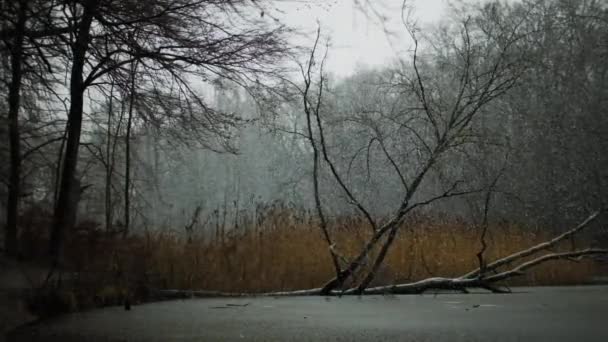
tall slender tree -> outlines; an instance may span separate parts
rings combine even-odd
[[[10,53],[10,60],[11,78],[8,91],[8,99],[9,109],[8,113],[9,129],[10,163],[9,189],[8,193],[7,212],[7,218],[5,236],[5,251],[8,256],[16,256],[18,249],[18,221],[21,175],[21,157],[19,119],[19,114],[21,98],[21,87],[23,76],[23,55],[28,6],[28,0],[20,0],[8,5],[12,7],[5,10],[16,13],[13,39],[8,42]]]

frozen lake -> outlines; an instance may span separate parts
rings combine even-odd
[[[405,296],[331,297],[233,298],[199,299],[154,303],[136,306],[130,311],[116,307],[75,314],[21,328],[9,335],[9,341],[215,341],[241,341],[245,340],[268,341],[314,341],[318,340],[347,341],[393,340],[408,341],[608,341],[608,286],[587,286],[583,287],[552,287],[518,288],[511,294],[433,294]]]

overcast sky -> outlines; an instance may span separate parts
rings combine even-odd
[[[403,50],[411,47],[411,42],[408,38],[401,23],[401,10],[402,0],[371,0],[377,12],[390,18],[383,26],[377,16],[369,10],[365,12],[355,6],[355,0],[329,0],[309,1],[287,0],[278,5],[278,10],[272,14],[288,25],[295,26],[307,32],[309,42],[305,42],[303,38],[298,43],[310,45],[319,21],[324,34],[331,38],[331,47],[327,66],[327,70],[341,76],[346,76],[350,74],[360,66],[379,66],[395,57],[398,49]],[[414,16],[420,25],[428,24],[438,21],[445,12],[447,5],[447,0],[411,0],[407,2],[415,7]],[[387,36],[384,32],[385,27],[394,34]]]

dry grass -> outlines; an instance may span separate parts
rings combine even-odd
[[[230,292],[260,292],[311,288],[320,286],[334,275],[327,246],[318,227],[311,217],[291,210],[282,209],[269,211],[258,220],[251,220],[222,237],[211,234],[196,234],[189,239],[183,234],[165,231],[135,235],[125,239],[117,235],[110,236],[96,229],[82,229],[80,234],[73,234],[66,246],[67,265],[76,280],[72,294],[78,308],[119,303],[128,293],[135,298],[146,298],[145,289],[150,287],[165,288],[216,290]],[[479,249],[479,231],[461,222],[453,220],[434,220],[427,218],[417,218],[405,223],[374,283],[381,284],[413,281],[434,276],[459,276],[477,267],[476,253]],[[589,261],[578,262],[557,261],[544,264],[522,278],[512,280],[508,285],[549,285],[582,283],[598,272],[597,265]],[[548,239],[548,235],[536,230],[506,224],[489,227],[487,260],[492,260]],[[331,233],[337,244],[338,251],[346,258],[354,256],[361,248],[371,233],[364,221],[357,218],[343,218],[331,222]],[[556,249],[568,249],[572,247],[569,241]],[[199,231],[212,231],[212,227],[199,227]]]
[[[258,292],[300,289],[318,287],[333,276],[328,250],[321,233],[312,219],[303,219],[290,210],[274,213],[251,227],[241,227],[241,232],[220,239],[198,235],[188,239],[181,234],[163,232],[143,234],[126,239],[98,237],[87,241],[85,253],[83,241],[73,240],[69,248],[76,269],[108,274],[107,284],[113,285],[117,279],[130,284],[137,283],[167,288],[220,290],[230,292]],[[475,254],[479,248],[479,232],[463,223],[437,221],[429,219],[415,219],[404,225],[375,281],[378,284],[413,281],[433,276],[459,276],[478,266]],[[525,277],[514,280],[510,284],[548,285],[581,283],[597,272],[592,262],[555,261],[540,266]],[[492,260],[548,239],[549,235],[512,225],[502,225],[489,228],[487,260]],[[346,258],[356,255],[370,235],[369,227],[360,219],[343,219],[332,222],[331,231],[339,252]],[[572,247],[567,243],[557,249],[567,249]]]

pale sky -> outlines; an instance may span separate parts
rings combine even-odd
[[[272,14],[286,24],[300,28],[310,33],[306,39],[299,38],[298,44],[311,45],[318,22],[320,22],[323,34],[330,37],[331,46],[326,70],[341,76],[352,74],[357,67],[372,67],[384,64],[395,58],[399,50],[403,51],[411,47],[411,41],[407,35],[401,23],[401,10],[402,0],[371,0],[378,12],[390,19],[383,26],[376,15],[367,10],[367,14],[354,6],[356,0],[323,0],[316,2],[312,1],[284,0],[278,5],[279,11]],[[409,4],[414,6],[414,17],[420,25],[429,24],[439,20],[447,7],[447,0],[409,0]],[[390,36],[385,35],[384,27],[397,34]]]

